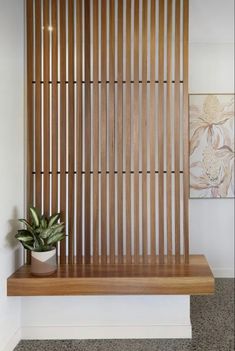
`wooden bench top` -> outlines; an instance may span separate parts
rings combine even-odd
[[[204,256],[200,255],[191,255],[189,264],[137,264],[113,264],[100,265],[88,264],[81,265],[75,264],[67,264],[59,265],[57,272],[48,277],[38,277],[30,275],[30,265],[24,265],[8,278],[7,285],[7,292],[8,296],[45,296],[76,295],[153,295],[157,294],[166,295],[173,295],[177,294],[182,295],[197,295],[212,294],[214,291],[214,278],[209,266]]]

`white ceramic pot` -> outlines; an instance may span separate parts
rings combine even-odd
[[[39,252],[31,251],[31,272],[33,275],[37,275],[42,276],[49,275],[53,273],[57,270],[56,255],[56,248],[53,249],[49,251],[41,252]]]

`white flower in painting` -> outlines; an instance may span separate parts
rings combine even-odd
[[[234,151],[230,148],[226,146],[216,149],[209,145],[204,150],[202,154],[202,161],[195,162],[191,164],[191,188],[195,190],[200,190],[200,197],[224,197],[228,196],[228,192],[231,185],[234,172],[233,165],[234,155]]]
[[[191,155],[199,145],[201,138],[206,137],[207,143],[216,146],[220,146],[231,143],[228,133],[225,127],[225,123],[230,120],[234,120],[234,97],[229,102],[225,103],[220,103],[219,98],[215,95],[208,95],[205,99],[201,110],[198,106],[192,105],[190,108],[190,128],[191,132],[190,151]]]

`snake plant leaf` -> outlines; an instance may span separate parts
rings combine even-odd
[[[56,214],[51,216],[49,219],[48,227],[50,227],[56,224],[58,221],[60,217],[60,214],[58,213]]]
[[[39,216],[35,207],[30,207],[30,212],[33,222],[35,226],[35,227],[39,227],[40,223],[40,221]]]
[[[62,241],[60,240],[64,239],[65,235],[62,233],[58,233],[53,235],[48,239],[47,243],[48,245],[51,244],[55,244],[57,242]]]

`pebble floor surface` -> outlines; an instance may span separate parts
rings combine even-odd
[[[216,294],[212,296],[195,296],[191,298],[191,317],[193,329],[193,336],[192,340],[185,339],[185,340],[176,339],[166,340],[161,339],[157,340],[91,340],[81,341],[77,340],[45,341],[32,341],[22,340],[15,349],[14,351],[234,351],[234,279],[216,279]]]

